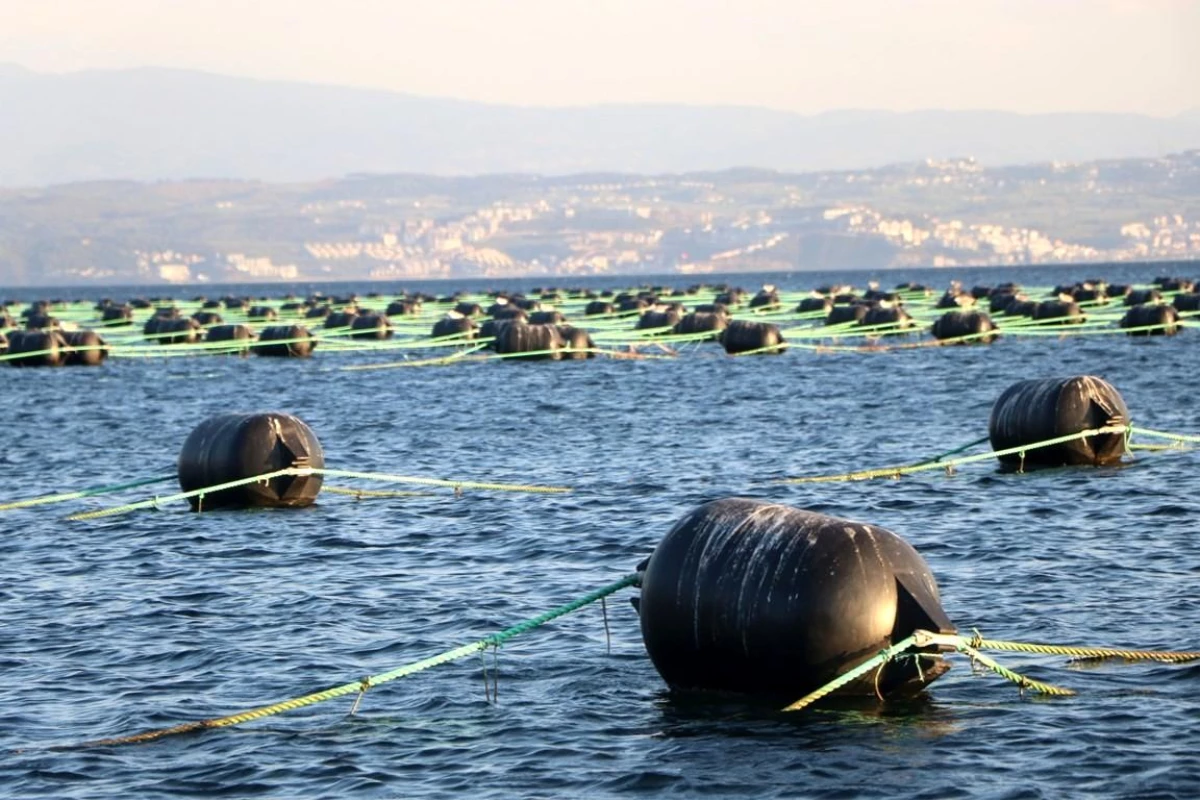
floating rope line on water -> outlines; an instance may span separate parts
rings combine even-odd
[[[1182,443],[1200,443],[1200,435],[1177,434],[1150,429],[1139,426],[1135,427],[1131,426],[1131,430],[1139,434],[1155,438],[1161,438],[1171,440]]]
[[[516,484],[463,481],[402,476],[381,473],[311,468],[311,473],[334,477],[435,486],[447,487],[455,490],[470,489],[548,494],[558,494],[569,493],[574,490],[570,487],[544,486]]]
[[[449,480],[394,475],[383,473],[363,472],[307,467],[290,467],[284,469],[203,488],[101,510],[77,513],[66,517],[66,521],[86,521],[151,508],[157,508],[162,504],[198,497],[202,499],[205,495],[258,482],[266,482],[276,477],[289,476],[308,476],[317,474],[325,476],[452,488],[457,494],[466,489],[548,494],[560,494],[574,491],[569,487],[559,487]]]
[[[1177,664],[1200,659],[1200,651],[1161,651],[1046,644],[985,639],[976,631],[974,636],[966,642],[974,648],[1051,655],[1069,656],[1073,661],[1121,659],[1128,662],[1147,661]]]
[[[898,477],[919,472],[940,469],[950,472],[957,466],[989,460],[1005,455],[1021,454],[1031,450],[1047,447],[1098,435],[1129,432],[1130,426],[1116,425],[1086,431],[1007,449],[942,461],[934,460],[905,465],[865,470],[833,475],[801,477],[782,479],[776,482],[787,484],[798,484],[866,480],[882,477]],[[987,439],[981,439],[974,444],[981,443]],[[974,445],[967,445],[960,449],[964,449]]]
[[[780,479],[774,482],[785,484],[798,484],[855,481],[887,477],[895,478],[920,472],[941,469],[952,475],[955,468],[962,465],[984,461],[1008,455],[1022,455],[1029,451],[1105,434],[1125,433],[1127,440],[1135,434],[1156,438],[1170,439],[1178,443],[1200,443],[1200,436],[1168,433],[1131,425],[1116,425],[1083,431],[1051,439],[996,451],[942,461],[948,455],[952,455],[988,441],[990,437],[983,437],[975,441],[921,462],[910,464],[856,471],[832,475],[811,476]]]
[[[407,491],[373,490],[343,487],[323,486],[320,491],[352,496],[357,499],[372,498],[418,497],[438,496],[433,492]]]
[[[440,357],[424,359],[416,359],[378,364],[352,365],[339,368],[342,371],[364,371],[412,367],[448,365],[461,360],[486,348],[487,343],[482,343],[456,353]],[[477,357],[469,360],[484,360]]]
[[[795,711],[803,709],[874,670],[881,670],[889,662],[906,655],[911,650],[932,647],[946,648],[968,656],[973,665],[979,665],[1031,692],[1052,696],[1072,696],[1076,694],[1074,690],[1034,680],[1005,667],[979,650],[987,649],[1029,653],[1071,656],[1074,661],[1091,660],[1123,659],[1128,662],[1143,661],[1177,664],[1200,660],[1200,651],[1160,651],[1044,644],[985,639],[977,632],[971,637],[917,630],[910,636],[883,650],[858,666],[787,706],[782,710]]]
[[[636,574],[632,574],[578,599],[479,640],[394,669],[320,691],[253,709],[220,717],[183,723],[175,726],[124,736],[94,740],[72,745],[49,748],[55,750],[69,750],[103,746],[145,743],[169,736],[242,724],[351,694],[359,693],[351,712],[356,711],[367,690],[391,681],[409,676],[440,665],[485,651],[489,647],[498,647],[508,640],[604,598],[624,588],[634,585],[641,578]]]
[[[0,505],[0,511],[34,507],[42,505],[64,502],[136,488],[161,482],[172,481],[176,479],[176,474],[162,476],[132,481],[127,483],[96,487],[60,494],[46,495],[9,502]]]

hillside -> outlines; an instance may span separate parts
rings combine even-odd
[[[747,169],[668,174],[589,173],[564,176],[507,175],[452,177],[413,174],[367,175],[313,182],[277,183],[221,180],[74,183],[38,189],[0,190],[0,285],[230,281],[408,279],[682,273],[1180,259],[1200,258],[1200,150],[1165,157],[1037,164],[992,168],[964,159],[907,163],[875,169],[797,173]]]
[[[334,86],[264,81],[158,68],[43,75],[12,66],[0,68],[0,186],[32,186],[94,180],[167,180],[197,178],[309,181],[360,173],[412,172],[443,175],[519,173],[558,175],[595,171],[670,172],[756,167],[795,172],[867,168],[926,159],[970,156],[987,166],[1124,157],[1146,157],[1200,147],[1200,119],[1193,113],[1167,119],[1127,114],[1017,114],[989,111],[842,111],[809,116],[758,108],[655,105],[615,105],[569,108],[511,107]]]

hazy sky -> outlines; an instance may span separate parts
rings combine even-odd
[[[201,69],[227,74],[385,88],[404,92],[526,105],[574,105],[607,102],[659,102],[759,105],[808,113],[837,108],[987,108],[1029,112],[1103,110],[1169,115],[1200,106],[1200,0],[463,0],[0,0],[0,60],[47,72],[151,65]]]

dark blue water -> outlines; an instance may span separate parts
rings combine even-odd
[[[983,436],[991,403],[1007,385],[1027,377],[1091,373],[1119,387],[1137,424],[1175,432],[1200,433],[1195,328],[1174,337],[1008,338],[990,346],[732,359],[710,344],[674,360],[459,364],[451,367],[348,373],[336,369],[364,356],[323,354],[307,361],[223,358],[112,361],[100,369],[2,370],[6,399],[0,458],[0,499],[170,473],[183,439],[199,420],[224,411],[277,409],[296,413],[318,432],[330,467],[420,476],[574,486],[573,495],[548,496],[474,492],[364,501],[328,494],[310,510],[190,514],[185,504],[92,522],[64,522],[66,513],[116,503],[116,498],[0,514],[5,546],[0,551],[0,797],[254,797],[903,797],[922,798],[1193,797],[1200,793],[1200,665],[1116,664],[1069,670],[1060,658],[996,654],[1005,665],[1080,692],[1073,699],[1031,699],[995,676],[974,675],[962,659],[916,703],[782,714],[750,703],[672,697],[645,654],[628,591],[610,600],[611,654],[598,605],[511,640],[499,653],[499,703],[487,703],[479,659],[456,662],[371,690],[354,718],[347,697],[247,725],[134,746],[56,752],[47,747],[227,714],[354,680],[466,643],[587,593],[630,572],[680,516],[702,501],[729,495],[756,496],[889,527],[917,546],[936,574],[950,618],[994,638],[1150,648],[1200,649],[1200,460],[1196,452],[1142,453],[1126,467],[1000,475],[989,463],[891,481],[779,486],[777,478],[910,462]],[[1085,274],[1016,272],[1018,280],[1046,285]],[[795,275],[784,286],[809,286],[826,276]],[[916,272],[887,279],[948,280]]]

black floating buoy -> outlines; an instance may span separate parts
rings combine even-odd
[[[870,309],[867,305],[855,303],[847,305],[831,305],[825,319],[825,325],[829,326],[855,322],[861,322],[867,315]]]
[[[67,356],[67,344],[61,333],[56,330],[17,330],[9,332],[8,345],[8,363],[15,367],[55,367],[65,365]]]
[[[996,337],[995,326],[988,314],[980,311],[949,311],[933,323],[931,333],[937,340],[956,340],[953,344],[966,344],[974,342],[986,344],[991,343]],[[973,337],[967,340],[962,337]]]
[[[872,306],[858,323],[859,326],[869,327],[874,326],[889,326],[895,329],[905,329],[915,327],[916,324],[912,317],[902,306],[892,305],[884,306]]]
[[[993,450],[1001,451],[1103,427],[1129,424],[1129,413],[1123,398],[1111,384],[1093,375],[1020,381],[1007,388],[994,403],[989,420],[989,438]],[[1108,465],[1118,463],[1126,452],[1126,436],[1122,433],[1109,433],[998,457],[1003,470],[1018,470],[1075,465]]]
[[[389,304],[385,309],[384,316],[408,316],[419,315],[422,309],[422,305],[419,301],[403,300],[397,300]]]
[[[277,320],[279,316],[277,310],[272,307],[263,305],[249,307],[246,314],[249,319],[262,320]]]
[[[1059,300],[1037,302],[1032,315],[1034,320],[1054,320],[1045,324],[1052,325],[1083,324],[1086,320],[1086,315],[1076,302]]]
[[[728,318],[724,313],[714,312],[703,312],[696,311],[687,314],[676,322],[671,332],[678,335],[690,335],[702,333],[712,334],[707,340],[715,340],[719,338],[720,332],[727,328]]]
[[[555,309],[544,309],[529,313],[528,323],[536,325],[541,324],[554,324],[556,325],[565,323],[567,320],[563,313]]]
[[[260,413],[231,413],[209,418],[196,427],[185,441],[178,460],[178,479],[183,491],[188,492],[293,467],[324,468],[323,450],[313,431],[297,417],[279,412]],[[319,494],[323,480],[320,474],[292,476],[282,476],[189,498],[193,511],[221,507],[298,507],[311,505]]]
[[[1181,293],[1176,295],[1173,300],[1173,306],[1179,311],[1200,311],[1200,293],[1193,292],[1191,293]]]
[[[563,348],[567,345],[557,325],[510,324],[498,325],[495,328],[493,347],[496,353],[522,359],[541,360],[561,360]]]
[[[671,308],[666,310],[650,309],[646,310],[638,319],[634,329],[643,330],[663,329],[660,333],[666,333],[680,321],[683,315],[678,309]]]
[[[127,305],[114,306],[106,306],[101,313],[101,320],[104,325],[112,327],[131,324],[133,319],[133,310],[131,306]]]
[[[214,326],[221,325],[224,321],[222,316],[218,313],[211,311],[202,310],[196,312],[191,315],[192,319],[202,326]]]
[[[381,340],[390,339],[393,335],[393,330],[388,316],[375,314],[365,314],[355,317],[351,322],[351,337],[357,339],[370,339]]]
[[[1179,324],[1179,314],[1176,306],[1160,304],[1142,304],[1130,307],[1118,324],[1122,328],[1133,328],[1127,334],[1132,336],[1161,335],[1174,335],[1178,332]]]
[[[245,355],[248,351],[255,338],[255,334],[249,326],[242,324],[220,324],[209,328],[205,335],[205,343],[226,343],[230,346],[227,352]]]
[[[584,360],[594,358],[596,354],[596,345],[587,330],[574,326],[562,324],[556,326],[559,333],[564,343],[564,348],[561,352],[561,358],[567,360]]]
[[[593,300],[586,305],[584,311],[585,316],[607,315],[614,313],[614,304],[600,300]]]
[[[1006,305],[1004,309],[1004,315],[1011,317],[1019,316],[1031,318],[1036,318],[1041,303],[1033,300],[1014,298],[1011,302]]]
[[[106,341],[95,331],[88,329],[61,332],[61,335],[67,347],[65,361],[65,365],[84,366],[100,366],[109,355],[109,347]]]
[[[352,310],[345,310],[341,311],[332,311],[325,316],[324,326],[326,329],[341,328],[349,328],[357,318],[357,313]]]
[[[251,348],[254,355],[273,357],[290,357],[305,358],[311,356],[317,345],[317,340],[311,337],[309,330],[301,325],[282,325],[280,326],[268,326],[260,332],[258,342]]]
[[[937,584],[924,559],[898,535],[886,529],[754,499],[727,498],[700,505],[677,523],[656,547],[643,572],[638,607],[644,643],[657,671],[672,689],[725,691],[795,700],[820,687],[920,629],[952,634],[955,630],[941,606]],[[895,660],[839,690],[844,694],[872,695],[916,691],[948,668],[941,659]]]
[[[832,300],[824,296],[804,297],[795,308],[795,312],[802,313],[820,312],[828,314],[833,305]]]
[[[730,321],[725,329],[720,332],[719,340],[727,353],[734,354],[757,351],[763,354],[779,354],[783,352],[784,339],[778,326],[773,324],[734,319]]]
[[[434,323],[431,334],[432,338],[439,338],[455,336],[465,340],[471,340],[475,337],[476,325],[470,317],[457,312],[451,312]]]
[[[144,336],[162,345],[181,344],[195,344],[200,340],[201,326],[193,318],[171,318],[154,316],[147,320],[143,328]]]

